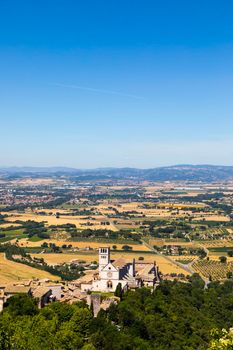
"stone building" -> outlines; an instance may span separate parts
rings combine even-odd
[[[87,283],[81,283],[81,289],[87,291],[114,292],[120,282],[123,289],[134,288],[138,288],[144,285],[154,288],[155,284],[159,282],[159,277],[158,268],[155,263],[150,263],[142,261],[137,261],[133,258],[131,261],[121,258],[115,260],[111,260],[110,255],[110,247],[100,247],[99,250],[99,272],[93,275],[93,279]]]
[[[51,289],[43,286],[38,286],[38,287],[34,289],[32,293],[33,297],[37,299],[38,303],[38,307],[41,308],[42,308],[47,305],[53,300],[55,300],[55,298],[53,298],[52,291]]]

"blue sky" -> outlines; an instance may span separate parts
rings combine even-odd
[[[45,166],[61,165],[88,168],[111,166],[150,167],[173,164],[190,163],[233,164],[233,1],[194,1],[168,0],[161,1],[97,0],[58,0],[22,1],[0,0],[0,124],[1,128],[0,145],[0,165],[22,165]]]

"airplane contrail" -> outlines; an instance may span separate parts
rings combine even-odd
[[[76,89],[88,91],[102,93],[114,95],[116,95],[133,98],[138,99],[144,99],[144,97],[139,96],[131,94],[127,94],[115,91],[109,90],[99,89],[88,87],[81,86],[77,85],[71,85],[59,83],[54,83],[53,86],[69,88],[74,89]]]

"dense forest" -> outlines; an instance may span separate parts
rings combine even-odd
[[[189,283],[163,281],[153,293],[148,289],[144,288],[128,292],[124,294],[121,302],[117,305],[113,305],[106,311],[100,311],[97,318],[93,318],[92,311],[83,303],[78,303],[71,305],[55,302],[40,310],[36,307],[36,301],[27,296],[21,295],[10,298],[8,304],[0,316],[0,349],[9,350],[75,350],[79,349],[86,350],[128,350],[133,349],[142,350],[146,349],[151,350],[181,349],[185,350],[200,349],[232,349],[232,347],[217,347],[213,346],[213,334],[220,334],[223,328],[228,329],[233,325],[233,282],[228,281],[223,284],[213,283],[205,290],[202,280],[194,274]]]

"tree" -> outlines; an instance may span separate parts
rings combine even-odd
[[[112,246],[113,250],[116,250],[118,248],[116,247],[118,246],[114,245]]]
[[[233,273],[230,271],[228,271],[226,275],[228,279],[232,279],[233,277]]]
[[[54,342],[55,346],[54,349],[59,350],[76,350],[81,348],[83,344],[83,340],[79,335],[72,331],[64,328],[57,332],[55,338],[54,337]]]
[[[199,349],[220,350],[228,350],[233,349],[233,331],[230,327],[233,323],[233,308],[231,307],[233,298],[233,280],[228,280],[223,283],[211,282],[207,288],[203,288],[203,282],[198,275],[194,274],[190,279],[190,283],[183,283],[176,281],[162,281],[154,291],[148,288],[139,288],[134,291],[130,290],[124,293],[122,300],[118,304],[112,303],[107,310],[101,310],[95,319],[85,303],[75,303],[71,305],[63,303],[55,302],[39,310],[30,297],[26,296],[18,296],[9,300],[9,304],[0,315],[0,349],[5,350],[108,350],[128,350],[132,349],[143,350],[171,350],[184,349],[194,350]],[[121,285],[117,287],[116,294],[120,295]]]
[[[81,350],[95,350],[97,349],[93,346],[95,345],[89,344],[87,344],[83,346]]]
[[[201,248],[199,252],[198,252],[201,259],[204,259],[207,255],[206,251],[202,249]]]
[[[19,316],[28,315],[32,316],[38,313],[38,308],[37,308],[35,299],[27,295],[21,294],[10,297],[8,300],[8,309],[7,307],[8,312],[14,316],[14,317]]]
[[[93,316],[90,310],[86,308],[78,308],[75,312],[70,320],[69,325],[69,329],[73,331],[83,337],[87,337],[89,333],[89,329]]]
[[[118,283],[118,284],[115,291],[114,295],[120,298],[121,300],[123,292],[122,288],[122,284],[120,283]]]
[[[233,348],[233,328],[230,328],[228,332],[226,329],[219,330],[217,329],[212,330],[212,336],[213,338],[208,349],[209,350],[229,350]]]
[[[123,244],[122,249],[128,251],[134,249],[130,246],[128,245],[124,245]]]
[[[204,288],[205,283],[202,279],[198,273],[194,273],[189,277],[189,281],[191,282],[193,288],[197,288],[202,289]]]
[[[223,256],[220,256],[219,259],[221,263],[226,263],[227,261],[227,257]]]

